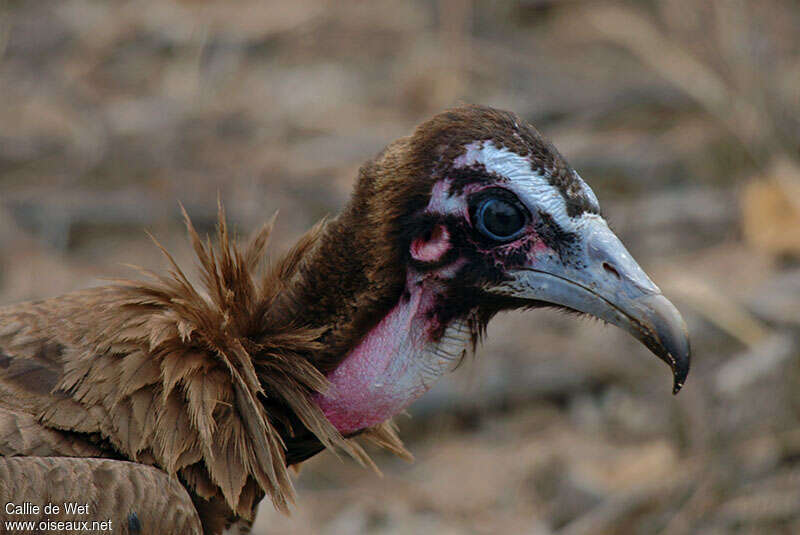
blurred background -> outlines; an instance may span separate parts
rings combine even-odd
[[[213,229],[218,191],[241,235],[281,208],[272,251],[281,252],[322,216],[336,213],[346,201],[360,163],[431,115],[458,102],[474,102],[513,110],[537,126],[593,186],[612,225],[639,262],[685,314],[694,346],[693,370],[683,391],[673,398],[668,368],[619,330],[549,312],[509,314],[494,321],[482,350],[397,420],[416,464],[375,453],[384,477],[326,453],[305,464],[296,480],[299,498],[292,517],[281,516],[263,504],[255,534],[433,533],[648,534],[800,533],[800,5],[794,0],[509,1],[431,0],[322,1],[8,0],[0,3],[0,304],[36,299],[102,283],[102,277],[132,276],[125,262],[163,270],[165,261],[143,232],[150,229],[185,265],[193,263],[176,207],[181,200],[201,230]]]

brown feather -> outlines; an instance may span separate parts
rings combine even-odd
[[[158,244],[171,266],[169,277],[148,273],[149,281],[119,281],[113,286],[89,290],[37,303],[0,308],[0,453],[4,455],[64,455],[120,457],[155,464],[169,474],[178,474],[199,506],[218,510],[223,502],[228,517],[252,518],[256,502],[267,493],[277,508],[285,511],[293,496],[283,439],[273,422],[279,422],[288,434],[308,428],[326,448],[343,450],[362,463],[374,466],[358,444],[341,436],[310,399],[312,393],[325,391],[328,382],[311,360],[322,347],[321,330],[275,312],[276,305],[292,308],[291,284],[324,231],[324,223],[315,227],[282,259],[260,276],[254,271],[261,262],[275,218],[266,224],[242,251],[231,239],[224,219],[219,220],[216,248],[201,240],[185,212],[187,230],[200,265],[203,290],[197,290],[171,255]],[[380,435],[388,438],[377,442],[399,454],[404,451],[396,435]],[[291,418],[275,412],[275,406],[291,412]],[[271,405],[267,414],[262,398]],[[294,429],[291,423],[296,421],[303,427]]]
[[[38,524],[43,521],[56,522],[73,522],[88,521],[90,530],[93,522],[109,522],[101,530],[130,534],[130,526],[138,526],[138,533],[177,533],[188,535],[200,535],[203,531],[200,518],[190,496],[178,480],[155,468],[135,463],[104,459],[83,459],[59,457],[0,457],[0,496],[13,498],[13,502],[19,504],[27,502],[39,507],[38,512],[24,515],[8,514],[5,507],[0,508],[0,526],[6,522],[23,519]],[[69,514],[63,507],[64,502],[86,505],[86,513]],[[44,514],[44,505],[49,502],[61,506],[58,514]],[[57,532],[54,527],[41,532]]]

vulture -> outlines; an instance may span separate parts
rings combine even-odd
[[[286,511],[294,496],[289,468],[327,448],[371,464],[360,443],[367,441],[408,456],[390,420],[475,349],[490,319],[500,311],[550,307],[593,316],[628,331],[671,367],[676,394],[688,375],[690,350],[685,321],[608,227],[593,190],[537,130],[513,113],[480,106],[465,106],[442,112],[391,144],[361,167],[353,194],[341,214],[316,224],[281,258],[266,259],[265,250],[274,218],[241,245],[230,235],[221,206],[215,241],[201,239],[184,212],[199,271],[195,283],[162,247],[171,268],[164,274],[144,272],[140,277],[45,300],[0,307],[0,503],[0,521],[72,522],[107,521],[120,533],[236,533],[249,531],[259,502],[267,496],[278,510]],[[68,502],[84,502],[89,514],[64,511]],[[42,505],[62,502],[60,511],[43,512]]]

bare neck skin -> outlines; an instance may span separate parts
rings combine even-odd
[[[326,336],[328,355],[321,358],[318,365],[331,383],[330,391],[315,396],[315,401],[340,433],[349,434],[383,422],[402,410],[432,387],[437,380],[458,363],[472,340],[472,333],[465,314],[443,318],[440,313],[451,297],[453,284],[466,261],[454,252],[447,226],[437,224],[432,232],[420,233],[404,242],[402,248],[381,252],[361,245],[370,242],[370,230],[348,223],[358,204],[354,201],[340,218],[332,222],[306,266],[302,298],[302,313],[317,309],[321,313],[309,319],[329,329]],[[447,191],[431,197],[429,208],[436,208]]]
[[[328,377],[332,388],[324,395],[317,396],[316,401],[332,424],[343,434],[351,433],[383,422],[402,410],[428,390],[446,372],[450,370],[458,363],[471,340],[470,332],[465,320],[456,320],[446,326],[442,333],[438,333],[438,324],[431,314],[438,296],[436,279],[410,274],[403,297],[348,355],[344,360]]]

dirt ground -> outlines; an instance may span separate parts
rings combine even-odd
[[[474,102],[513,110],[539,127],[593,187],[612,226],[639,262],[685,315],[692,336],[694,364],[684,391],[673,398],[669,370],[629,336],[613,328],[547,311],[509,314],[495,320],[479,353],[397,419],[414,464],[374,452],[383,476],[325,452],[304,465],[296,479],[298,501],[289,518],[262,505],[254,534],[446,533],[451,534],[525,533],[534,535],[800,533],[800,108],[800,5],[791,0],[512,1],[425,0],[325,1],[7,0],[0,10],[0,304],[36,299],[102,283],[104,277],[132,276],[125,263],[163,270],[165,262],[143,231],[148,228],[184,263],[192,263],[176,204],[181,200],[201,230],[213,229],[218,194],[242,235],[280,209],[273,251],[280,252],[323,215],[336,213],[346,200],[360,164],[423,119],[455,103]]]

